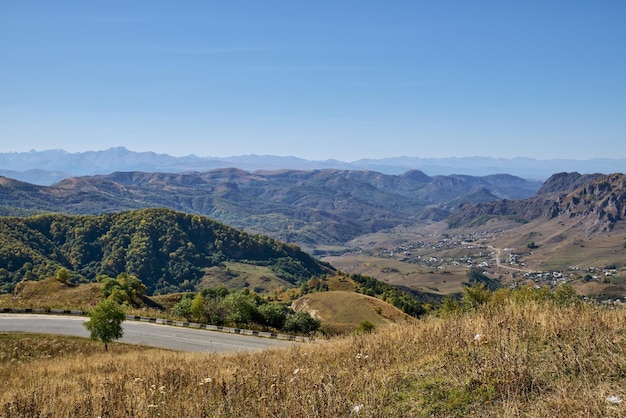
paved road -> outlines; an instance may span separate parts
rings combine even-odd
[[[202,330],[177,327],[143,322],[125,321],[123,325],[124,335],[119,341],[127,343],[144,345],[182,351],[222,353],[244,351],[261,350],[276,347],[286,347],[293,343],[287,341]],[[81,317],[28,314],[0,314],[0,331],[37,333],[58,334],[85,337],[89,337],[89,333],[82,324],[89,318]]]

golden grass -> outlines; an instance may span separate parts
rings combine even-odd
[[[0,332],[0,364],[4,365],[11,364],[21,364],[40,359],[62,358],[67,356],[100,354],[102,351],[102,343],[78,337],[55,335]],[[121,352],[144,351],[145,347],[123,344],[114,342],[109,347],[117,352]],[[0,381],[6,377],[0,375]]]
[[[378,329],[396,323],[411,323],[418,320],[405,314],[397,308],[379,299],[365,295],[347,291],[328,291],[330,292],[311,293],[303,296],[294,302],[294,309],[298,311],[303,310],[309,312],[312,316],[321,320],[322,324],[321,330],[330,335],[334,335],[354,332],[361,322],[368,321]]]
[[[421,417],[440,416],[617,417],[626,415],[626,390],[626,311],[586,305],[564,308],[528,302],[522,305],[507,299],[495,300],[475,313],[454,315],[448,318],[428,318],[414,325],[391,326],[370,335],[348,337],[249,354],[224,355],[179,353],[151,350],[122,352],[115,348],[106,353],[78,352],[73,355],[34,359],[25,364],[7,362],[0,364],[0,415],[6,418],[30,416],[51,417],[155,417]]]
[[[27,308],[73,309],[76,310],[87,310],[91,304],[95,304],[101,300],[102,296],[101,283],[93,283],[77,285],[64,284],[53,278],[47,278],[39,281],[25,281],[17,284],[13,294],[4,294],[0,295],[0,306],[4,307]]]

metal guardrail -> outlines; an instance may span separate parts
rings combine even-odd
[[[299,342],[309,342],[313,340],[312,338],[292,335],[246,329],[187,322],[171,320],[159,318],[145,317],[133,315],[126,315],[126,319],[135,321],[146,322],[164,325],[202,329],[213,331],[275,339]],[[82,316],[87,316],[87,312],[80,310],[70,310],[37,308],[0,308],[0,313],[46,314]]]

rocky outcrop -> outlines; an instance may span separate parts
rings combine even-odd
[[[626,175],[622,174],[601,175],[597,174],[587,175],[581,175],[577,173],[560,173],[551,177],[540,190],[535,197],[521,200],[502,200],[489,203],[475,204],[465,203],[447,219],[452,226],[467,225],[479,218],[492,217],[509,217],[528,222],[542,217],[549,219],[560,217],[570,218],[578,218],[587,233],[593,233],[610,231],[617,221],[626,219]]]
[[[563,172],[552,175],[542,186],[537,193],[537,195],[544,195],[554,193],[567,193],[572,192],[578,188],[590,182],[603,177],[603,174],[581,174],[576,172],[567,173]]]
[[[626,174],[613,174],[607,176],[603,176],[582,186],[562,199],[559,206],[559,216],[566,216],[570,218],[581,218],[588,232],[597,232],[610,231],[618,220],[626,219]]]

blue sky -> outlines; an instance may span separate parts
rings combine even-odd
[[[617,1],[311,1],[69,1],[4,1],[0,8],[0,152],[58,149],[74,152],[121,146],[137,151],[152,151],[174,155],[227,156],[250,154],[291,155],[309,159],[335,158],[343,161],[400,156],[431,157],[481,156],[586,159],[596,157],[626,158],[626,2]]]

